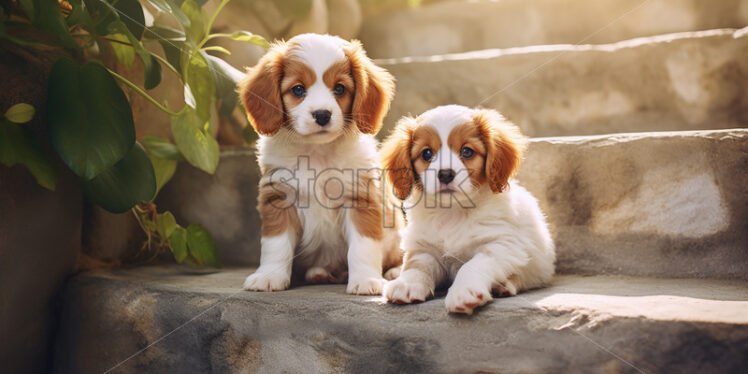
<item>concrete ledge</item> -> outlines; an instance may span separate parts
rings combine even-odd
[[[385,131],[389,130],[402,115],[416,115],[435,106],[449,104],[495,108],[517,124],[530,136],[564,136],[646,131],[700,130],[745,127],[748,122],[748,28],[739,31],[726,29],[658,36],[604,45],[558,45],[478,51],[466,53],[415,58],[379,60],[397,79],[397,93],[385,122]]]
[[[682,372],[719,373],[738,372],[748,364],[748,283],[741,281],[655,279],[605,276],[559,276],[549,288],[527,292],[516,297],[497,299],[471,317],[456,317],[445,313],[443,296],[419,305],[397,306],[383,303],[380,297],[346,296],[343,285],[303,286],[279,293],[252,293],[238,290],[243,280],[253,269],[230,269],[211,274],[199,274],[174,266],[83,274],[74,278],[68,286],[55,360],[57,372],[104,372],[148,346],[111,372],[345,372],[358,373],[381,372],[596,372]]]
[[[554,230],[557,247],[557,268],[559,272],[595,274],[607,273],[667,277],[707,277],[748,279],[748,229],[748,191],[748,130],[724,130],[685,132],[624,134],[599,136],[551,138],[538,138],[533,140],[525,162],[517,177],[538,199]]]
[[[694,31],[730,27],[740,28],[748,25],[748,4],[739,0],[725,0],[706,2],[699,0],[592,0],[502,0],[498,1],[449,1],[426,5],[395,13],[388,13],[365,20],[360,36],[370,56],[385,58],[412,56],[424,56],[483,49],[566,43],[609,43],[634,38],[668,33]]]
[[[552,226],[557,247],[559,272],[595,274],[604,273],[667,277],[707,277],[748,279],[748,231],[745,227],[748,217],[748,130],[722,130],[716,131],[628,134],[602,136],[541,138],[533,139],[518,178],[538,199]],[[260,219],[256,210],[257,167],[254,153],[248,148],[223,149],[221,162],[215,175],[211,176],[183,164],[160,196],[159,207],[173,211],[181,222],[199,222],[210,230],[217,242],[221,260],[228,265],[257,265],[259,258]]]

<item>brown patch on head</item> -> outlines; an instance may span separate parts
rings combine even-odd
[[[475,123],[471,121],[457,126],[453,128],[448,137],[448,146],[455,154],[459,155],[462,162],[468,170],[472,184],[477,187],[486,182],[485,164],[487,148]],[[469,158],[463,158],[461,152],[464,147],[471,148],[474,152],[473,156]]]
[[[323,81],[328,88],[332,91],[341,110],[345,118],[349,118],[351,112],[355,90],[355,83],[351,74],[351,65],[349,61],[345,60],[334,64],[327,69],[323,75]],[[344,89],[343,93],[340,95],[334,94],[334,89],[337,84],[343,85]]]
[[[298,97],[293,94],[291,89],[296,86],[300,85],[307,89],[316,82],[316,73],[306,64],[298,60],[288,59],[284,64],[284,72],[280,87],[283,102],[286,108],[292,108],[298,105],[304,100],[305,96]]]
[[[441,146],[441,141],[437,132],[432,126],[418,123],[412,118],[406,117],[398,122],[392,133],[383,143],[380,151],[381,165],[383,166],[387,182],[393,186],[395,196],[403,200],[409,196],[417,180],[417,175],[428,167],[429,163],[421,158],[421,154],[425,148],[431,148],[435,155]]]
[[[280,235],[292,229],[299,236],[302,232],[301,224],[297,214],[295,205],[287,199],[294,191],[284,184],[271,182],[260,186],[258,201],[258,208],[262,221],[262,227],[261,231],[263,237],[271,237]]]
[[[245,78],[239,83],[238,88],[242,102],[246,110],[250,123],[259,134],[271,135],[277,132],[285,121],[285,112],[281,96],[280,85],[284,70],[285,55],[288,48],[286,43],[276,43],[270,49],[260,60],[255,67],[248,70]]]
[[[502,192],[508,183],[509,178],[517,171],[524,151],[526,147],[526,139],[520,132],[517,126],[506,120],[497,112],[493,110],[480,110],[473,118],[481,139],[486,148],[485,173],[486,181],[494,193]]]
[[[389,108],[394,89],[394,78],[385,70],[375,65],[366,55],[360,42],[353,40],[343,49],[350,63],[351,73],[355,86],[355,91],[352,105],[351,114],[361,132],[368,134],[376,134],[381,128],[383,119]]]
[[[425,149],[431,149],[434,155],[439,151],[442,146],[440,137],[435,128],[430,125],[422,124],[413,131],[413,139],[412,146],[410,150],[410,156],[416,175],[420,175],[420,173],[427,169],[431,162],[425,160],[420,156]]]

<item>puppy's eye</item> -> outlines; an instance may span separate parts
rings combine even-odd
[[[470,159],[474,154],[475,153],[474,150],[468,147],[463,147],[461,150],[461,157],[463,157],[465,159]]]
[[[345,92],[345,88],[342,84],[338,83],[333,88],[333,93],[337,96],[342,96]]]
[[[303,85],[296,85],[291,88],[291,92],[297,97],[301,97],[305,95],[306,91]]]
[[[429,161],[431,160],[433,156],[433,151],[429,148],[427,148],[422,151],[421,156],[424,161]]]

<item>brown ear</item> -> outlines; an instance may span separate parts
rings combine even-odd
[[[505,119],[497,112],[493,110],[480,110],[473,118],[480,131],[481,137],[487,149],[487,155],[485,165],[486,178],[492,191],[496,193],[502,192],[508,184],[509,178],[513,176],[518,168],[526,146],[526,139],[520,132],[519,128]]]
[[[381,164],[388,182],[393,187],[395,195],[402,200],[406,199],[410,194],[415,182],[415,176],[411,159],[410,154],[412,146],[414,123],[413,118],[405,118],[400,120],[388,138],[383,142],[380,153]]]
[[[351,70],[355,84],[355,91],[352,109],[352,116],[361,132],[368,134],[375,134],[381,129],[382,121],[388,110],[394,89],[394,78],[385,70],[375,65],[367,56],[359,40],[352,40],[344,51],[351,63]]]
[[[238,85],[240,96],[247,113],[249,121],[258,133],[264,135],[272,135],[279,130],[285,119],[280,87],[283,71],[283,57],[286,48],[285,44],[275,44],[260,60],[255,67],[248,69],[246,76]]]

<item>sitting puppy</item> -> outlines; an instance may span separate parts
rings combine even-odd
[[[383,225],[384,203],[377,168],[377,142],[373,137],[379,130],[390,103],[394,83],[390,74],[373,64],[357,41],[350,42],[328,35],[304,34],[274,45],[240,84],[239,91],[250,121],[260,136],[257,144],[258,160],[262,175],[259,188],[258,207],[262,220],[261,252],[260,267],[244,282],[244,290],[273,291],[289,288],[293,270],[313,283],[341,283],[348,279],[347,293],[355,294],[381,294],[384,282],[383,269],[395,267],[389,274],[394,278],[402,260],[397,229],[403,219],[392,213],[390,225]]]
[[[389,301],[396,303],[410,303],[424,300],[434,294],[435,287],[453,281],[445,300],[448,311],[467,314],[491,300],[492,289],[500,295],[515,295],[518,291],[541,286],[550,280],[554,271],[555,251],[547,224],[535,198],[525,189],[509,179],[517,169],[526,141],[517,128],[492,110],[479,110],[450,104],[430,110],[415,118],[405,118],[400,121],[392,134],[384,143],[381,152],[385,172],[400,199],[407,199],[407,228],[402,232],[405,260],[400,277],[385,286],[384,294]]]

